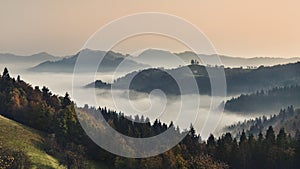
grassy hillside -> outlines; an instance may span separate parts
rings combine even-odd
[[[5,147],[14,150],[23,150],[30,158],[30,160],[32,164],[32,168],[66,168],[63,166],[59,165],[59,163],[57,159],[49,155],[43,150],[45,145],[44,146],[44,141],[43,139],[45,135],[44,133],[38,131],[20,124],[4,117],[0,115],[0,143],[2,147]]]

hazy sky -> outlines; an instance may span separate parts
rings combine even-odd
[[[87,1],[79,0],[68,1],[58,0],[28,0],[24,1],[14,0],[0,0],[0,53],[9,52],[19,54],[31,54],[43,51],[56,55],[68,55],[77,52],[84,44],[89,37],[102,26],[113,20],[123,16],[139,12],[160,12],[173,14],[183,18],[192,23],[205,33],[215,46],[218,53],[230,55],[247,57],[254,56],[280,56],[285,57],[300,56],[300,0],[253,0],[249,1],[237,0],[124,0],[91,0]],[[177,51],[183,50],[175,45],[172,50]]]

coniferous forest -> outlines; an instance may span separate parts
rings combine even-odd
[[[243,112],[248,114],[262,112],[270,112],[277,111],[281,109],[289,106],[292,105],[296,107],[299,107],[300,87],[297,85],[291,85],[293,86],[278,87],[268,90],[261,90],[254,93],[248,94],[243,94],[236,98],[233,98],[227,101],[225,105],[225,109],[232,112]]]
[[[79,109],[66,92],[65,96],[54,95],[47,87],[34,87],[23,81],[19,75],[16,79],[11,77],[6,67],[0,78],[0,114],[19,123],[30,127],[43,133],[46,137],[44,141],[46,146],[40,147],[48,154],[58,158],[61,165],[70,168],[89,168],[90,163],[99,163],[110,168],[151,168],[155,169],[162,168],[186,169],[201,168],[231,168],[236,169],[245,168],[275,168],[300,168],[300,136],[299,132],[293,135],[288,134],[283,127],[276,133],[271,125],[266,129],[262,128],[258,133],[253,133],[242,130],[238,135],[227,132],[218,137],[212,135],[206,140],[201,140],[201,136],[197,134],[193,126],[185,130],[181,130],[171,122],[168,125],[157,120],[151,123],[147,117],[143,117],[136,116],[134,121],[141,121],[145,123],[133,122],[125,118],[124,114],[113,111],[106,108],[97,108],[86,106]],[[75,110],[77,109],[81,112],[86,112],[101,113],[109,124],[118,131],[129,136],[138,137],[148,137],[156,135],[170,128],[179,134],[184,134],[188,132],[186,137],[176,146],[164,153],[153,157],[142,159],[123,158],[112,154],[98,147],[85,133],[80,125]],[[10,149],[1,146],[3,144],[0,141],[0,168],[30,168],[31,165],[30,156],[21,150],[17,151]],[[88,117],[82,117],[88,120],[92,120],[93,116]]]

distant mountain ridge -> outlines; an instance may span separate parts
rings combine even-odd
[[[47,61],[52,61],[60,59],[60,57],[54,56],[49,54],[45,52],[40,52],[42,53],[32,54],[34,55],[25,56],[17,55],[8,53],[2,54],[0,54],[0,62],[3,63],[9,63],[14,62],[12,63],[25,62],[32,62],[37,63]]]
[[[222,62],[225,67],[245,67],[243,68],[250,67],[258,67],[262,65],[267,66],[272,66],[280,64],[284,64],[297,62],[300,61],[300,57],[285,58],[275,57],[255,57],[249,58],[235,57],[219,54],[220,61]],[[192,59],[196,59],[198,58],[195,53],[187,51],[188,52],[177,53],[176,55],[180,56],[181,58],[187,60],[185,61],[189,61]],[[207,57],[210,57],[210,55],[205,55],[197,54],[201,57],[208,59]],[[197,59],[200,61],[202,60]]]
[[[192,59],[199,61],[201,65],[207,65],[203,63],[201,59],[206,60],[210,60],[211,62],[212,55],[208,54],[197,54],[193,52],[189,51],[178,53],[173,53],[169,51],[162,50],[156,49],[148,49],[140,53],[136,57],[132,57],[132,60],[142,63],[152,65],[150,66],[154,67],[174,68],[190,64]],[[279,64],[285,64],[300,61],[300,57],[286,58],[281,58],[259,57],[247,58],[227,56],[226,55],[218,54],[220,60],[225,67],[233,67],[231,68],[238,67],[258,67],[262,65],[267,66],[273,66]]]
[[[148,68],[157,68],[157,67],[169,69],[170,68],[175,68],[186,65],[190,64],[192,59],[199,61],[200,64],[206,66],[206,65],[202,63],[200,58],[207,60],[211,60],[211,55],[200,54],[196,54],[190,51],[186,51],[181,53],[173,53],[169,51],[160,50],[156,49],[149,49],[144,51],[140,53],[136,56],[132,56],[127,54],[123,54],[111,51],[107,52],[96,50],[85,49],[72,56],[56,59],[47,58],[42,60],[39,65],[36,66],[29,69],[30,71],[47,72],[73,72],[74,66],[78,56],[80,53],[86,55],[88,59],[87,59],[86,67],[94,64],[99,60],[98,56],[103,56],[106,52],[107,54],[104,58],[102,66],[103,66],[102,70],[97,71],[113,71],[123,61],[122,66],[118,68],[121,71],[130,71]],[[288,58],[275,58],[261,57],[249,58],[233,57],[222,55],[218,55],[222,63],[225,67],[229,67],[236,68],[241,67],[256,68],[262,65],[267,66],[271,66],[279,64],[285,64],[300,61],[300,57]]]
[[[118,53],[117,53],[110,51],[109,52],[89,50],[90,49],[85,49],[72,56],[55,61],[48,61],[41,63],[38,65],[29,69],[30,71],[41,72],[66,72],[70,73],[74,71],[74,68],[77,60],[79,56],[84,58],[81,63],[78,63],[79,66],[83,67],[83,71],[89,72],[87,71],[89,71],[91,67],[98,66],[97,63],[101,60],[98,58],[103,58],[98,70],[99,72],[103,72],[114,71],[118,68],[118,70],[123,71],[131,71],[149,67],[148,65],[138,63],[132,60],[125,58],[128,56]]]

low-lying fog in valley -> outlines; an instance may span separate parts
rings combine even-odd
[[[207,138],[212,131],[216,135],[220,134],[223,127],[246,119],[253,118],[253,116],[245,116],[227,113],[220,113],[214,110],[210,111],[211,102],[211,98],[207,96],[185,95],[180,97],[166,98],[166,96],[160,92],[155,90],[151,94],[147,94],[121,90],[108,90],[88,88],[83,87],[92,81],[86,81],[91,78],[107,82],[111,82],[115,79],[124,75],[128,72],[120,73],[97,73],[96,75],[93,73],[87,73],[77,74],[75,77],[80,79],[81,84],[77,84],[73,86],[73,73],[34,73],[25,70],[27,65],[17,64],[6,65],[1,64],[0,68],[8,67],[11,76],[16,77],[20,75],[21,79],[29,83],[33,86],[40,86],[40,88],[47,86],[53,94],[63,95],[67,92],[80,108],[86,104],[97,107],[99,106],[104,107],[124,113],[127,116],[132,116],[132,119],[136,115],[148,117],[152,123],[155,119],[159,119],[163,122],[169,123],[172,121],[182,129],[190,128],[189,127],[192,122],[197,132],[201,134],[202,138]],[[198,111],[195,112],[195,106],[194,104],[196,99],[200,99]],[[75,95],[80,97],[73,98],[74,93]],[[225,99],[233,97],[231,96]],[[218,105],[213,106],[218,107]]]

